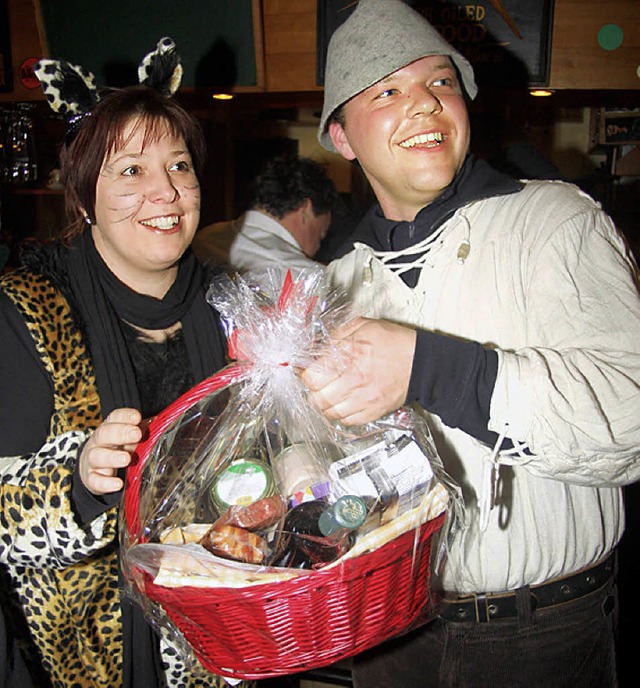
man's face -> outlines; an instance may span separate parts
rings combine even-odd
[[[469,148],[470,138],[469,119],[457,73],[450,59],[445,56],[428,56],[403,67],[357,95],[344,105],[344,127],[334,121],[328,130],[336,148],[347,160],[358,159],[381,205],[386,217],[390,219],[412,221],[419,210],[437,198],[462,167]]]

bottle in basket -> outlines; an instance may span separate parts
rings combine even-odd
[[[273,564],[277,566],[302,569],[319,568],[337,559],[347,552],[353,544],[355,531],[363,524],[367,516],[367,508],[365,503],[360,497],[353,495],[346,495],[339,498],[335,503],[330,505],[324,500],[315,500],[302,503],[288,511],[283,528],[285,539],[285,550]]]
[[[326,466],[328,464],[321,447],[313,448],[302,443],[294,443],[283,449],[275,458],[273,462],[273,468],[276,481],[282,493],[293,506],[306,502],[324,498],[329,494],[329,479]]]

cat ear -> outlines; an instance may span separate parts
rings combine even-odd
[[[147,54],[143,59],[138,68],[139,83],[150,87],[167,97],[172,96],[178,89],[182,81],[183,70],[174,41],[168,37],[163,37],[158,42],[155,50]]]
[[[42,59],[34,66],[34,71],[41,84],[43,91],[52,110],[63,115],[74,116],[86,114],[95,106],[99,98],[94,76],[89,70],[62,60]]]

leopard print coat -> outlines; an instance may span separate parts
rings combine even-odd
[[[115,507],[83,527],[78,524],[71,509],[71,484],[77,458],[88,435],[101,421],[100,405],[90,356],[67,301],[48,280],[23,268],[1,277],[0,286],[19,309],[54,386],[54,412],[51,419],[48,442],[35,455],[0,458],[0,510],[4,531],[0,539],[0,562],[6,564],[44,667],[56,687],[78,687],[113,688],[122,684],[122,643],[120,593],[118,589],[118,515]],[[227,685],[224,680],[207,672],[198,664],[186,660],[170,628],[161,628],[161,650],[167,686],[193,688],[200,686],[222,687]]]

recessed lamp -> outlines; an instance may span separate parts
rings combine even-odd
[[[233,94],[229,93],[214,93],[212,96],[213,99],[218,100],[230,100],[234,98]]]
[[[546,89],[531,89],[530,91],[530,95],[537,97],[547,97],[552,95],[556,92],[554,90]]]

